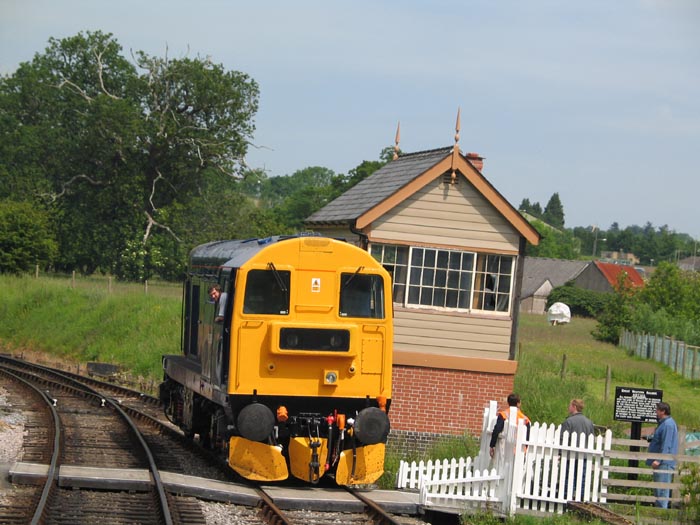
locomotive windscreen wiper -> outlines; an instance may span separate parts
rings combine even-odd
[[[284,293],[285,299],[287,304],[289,304],[289,297],[288,290],[281,276],[277,270],[273,262],[268,262],[268,266],[272,271],[276,281],[280,289]]]
[[[348,278],[343,284],[341,290],[341,291],[345,289],[352,281],[364,268],[364,266],[359,266],[353,275]]]

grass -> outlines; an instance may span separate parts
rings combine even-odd
[[[615,386],[663,389],[663,399],[671,405],[674,419],[690,431],[700,430],[700,406],[693,402],[700,394],[700,382],[684,379],[664,365],[635,357],[625,350],[612,345],[595,341],[590,334],[595,326],[595,320],[575,318],[569,325],[549,326],[543,316],[523,315],[520,320],[518,367],[515,382],[515,390],[520,393],[524,412],[534,421],[547,422],[559,422],[566,418],[569,399],[575,397],[584,399],[586,406],[585,413],[595,424],[611,428],[616,437],[628,436],[631,423],[614,421],[614,406]],[[606,378],[610,366],[611,379],[606,398]],[[562,378],[562,366],[566,354],[566,369]]]
[[[74,288],[69,279],[38,278],[0,276],[1,299],[0,304],[0,340],[6,348],[39,350],[63,359],[80,363],[96,361],[120,365],[139,376],[158,380],[162,377],[161,354],[179,353],[180,333],[181,292],[178,285],[149,286],[147,294],[143,285],[112,283],[111,292],[106,280],[77,280]]]

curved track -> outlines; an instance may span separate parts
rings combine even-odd
[[[61,513],[84,514],[86,521],[75,520],[71,523],[95,523],[107,508],[112,523],[206,523],[201,508],[218,504],[200,502],[196,499],[167,494],[161,482],[160,470],[185,474],[193,472],[212,480],[243,482],[250,489],[250,485],[222,465],[221,458],[195,444],[163,418],[158,399],[119,386],[6,357],[0,355],[0,369],[13,369],[10,373],[32,378],[43,385],[37,390],[51,393],[46,397],[52,404],[55,399],[61,417],[70,427],[66,435],[67,446],[62,455],[65,464],[77,465],[87,457],[89,463],[107,468],[124,467],[149,468],[154,484],[153,490],[146,494],[140,493],[108,492],[108,502],[103,501],[98,491],[55,489],[57,496],[45,498]],[[346,491],[361,502],[365,512],[342,512],[312,509],[312,500],[306,510],[282,510],[263,488],[257,487],[257,507],[221,506],[221,512],[241,515],[228,523],[268,523],[278,525],[349,523],[396,525],[424,523],[417,518],[408,516],[393,517],[373,501],[354,490]],[[119,522],[115,509],[132,507],[136,509]],[[135,444],[145,452],[123,456],[123,451],[135,449]],[[129,426],[128,436],[115,430],[122,425]],[[81,398],[91,406],[75,405],[74,398]],[[97,419],[88,419],[95,410]],[[109,420],[104,419],[106,411],[111,414]],[[116,423],[116,416],[127,423]]]

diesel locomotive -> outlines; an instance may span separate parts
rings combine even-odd
[[[159,394],[168,418],[188,436],[225,455],[229,466],[247,479],[268,482],[294,477],[314,484],[326,475],[340,485],[371,484],[383,474],[385,446],[390,427],[388,415],[391,402],[393,329],[390,274],[367,252],[344,241],[313,235],[211,242],[197,247],[190,253],[183,300],[181,355],[163,355],[164,378]]]

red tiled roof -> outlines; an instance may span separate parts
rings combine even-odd
[[[627,276],[627,278],[633,287],[640,287],[644,286],[644,281],[634,267],[630,266],[595,261],[595,264],[610,284],[614,287],[617,285],[619,275],[624,272]]]

